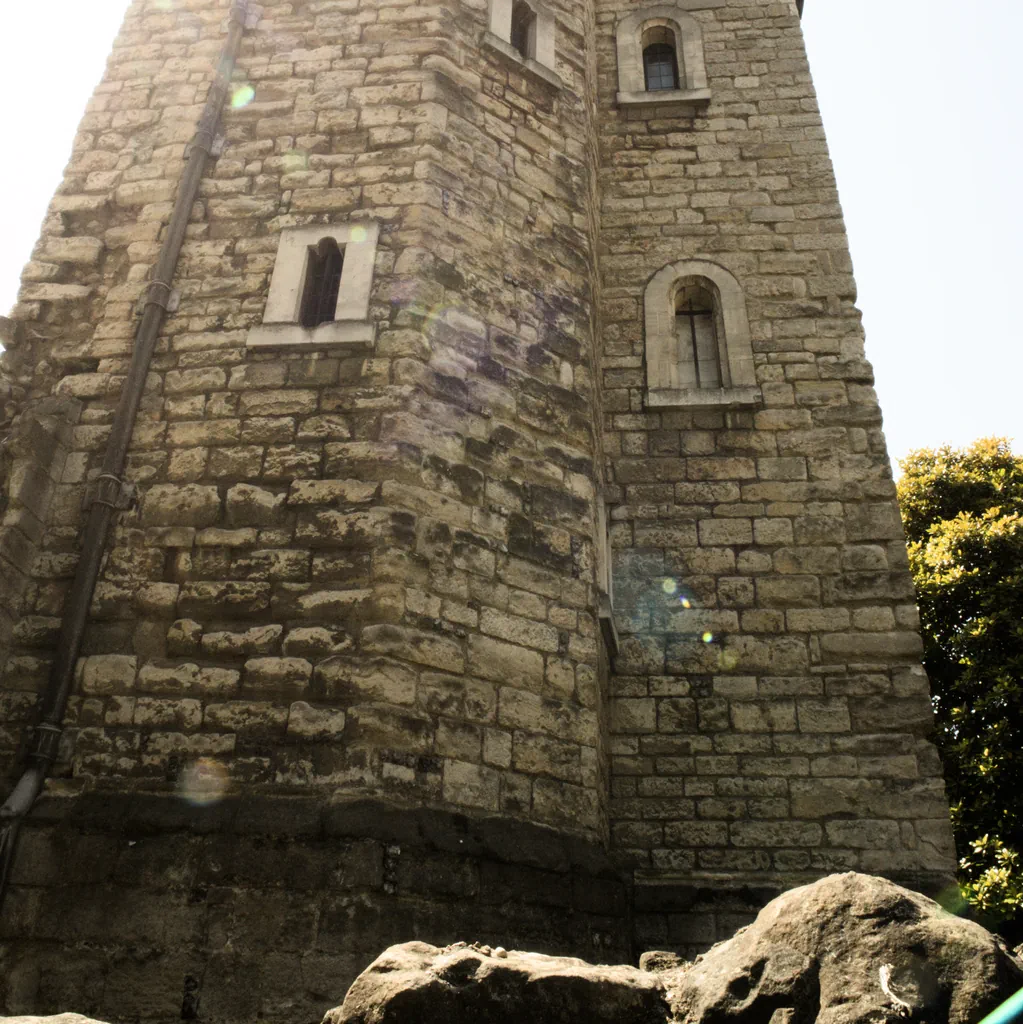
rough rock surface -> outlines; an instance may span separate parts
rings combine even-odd
[[[14,1016],[0,1017],[1,1024],[106,1024],[106,1022],[100,1021],[75,1013],[71,1012],[48,1016]]]
[[[342,1006],[327,1015],[327,1024],[465,1024],[612,1022],[616,1024],[715,1024],[726,1021],[772,1024],[870,1024],[907,1019],[936,1024],[974,1024],[1023,986],[1023,970],[1006,947],[985,929],[947,914],[933,901],[879,878],[848,872],[786,893],[767,906],[752,925],[690,964],[674,966],[670,954],[643,957],[648,970],[619,966],[592,966],[581,961],[460,944],[442,949],[416,942],[390,948],[355,981]]]
[[[459,944],[441,949],[422,942],[412,942],[387,949],[352,985],[342,1006],[327,1015],[324,1024],[484,1024],[584,1022],[590,1024],[661,1024],[667,1019],[664,991],[657,975],[627,966],[594,966],[577,959]]]
[[[900,1000],[905,1016],[931,1023],[974,1024],[1023,986],[1023,971],[1004,945],[982,927],[945,913],[935,902],[880,878],[847,872],[786,893],[767,905],[754,923],[689,966],[663,975],[677,1019],[695,1024],[723,1019],[768,1021],[776,1010],[792,1010],[780,1019],[789,1024],[856,1024],[897,1019]]]

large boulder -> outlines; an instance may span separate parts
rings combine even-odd
[[[584,961],[459,944],[441,949],[417,942],[389,948],[353,984],[342,1006],[328,1013],[325,1024],[685,1024],[881,1024],[888,1021],[913,1020],[930,1024],[974,1024],[1023,986],[1023,968],[1000,941],[978,925],[951,916],[931,900],[879,878],[850,873],[834,876],[786,893],[765,907],[755,922],[692,963],[682,963],[669,954],[644,956],[642,969],[588,965]]]
[[[695,962],[662,974],[676,1018],[689,1024],[710,1024],[717,1021],[771,1021],[773,1013],[786,1024],[872,1024],[904,1017],[934,1024],[975,1024],[1023,986],[1023,970],[1003,943],[980,926],[946,913],[936,902],[880,878],[848,872],[785,893],[766,906],[754,923]]]
[[[325,1024],[513,1024],[665,1024],[667,1008],[660,976],[627,966],[595,966],[578,959],[459,944],[441,949],[419,941],[391,947],[367,968],[351,986],[342,1006],[326,1014]]]

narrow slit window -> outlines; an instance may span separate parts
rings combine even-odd
[[[643,33],[643,61],[646,91],[676,90],[680,88],[679,64],[674,33],[666,27],[653,27]]]
[[[535,59],[536,43],[536,15],[532,8],[522,0],[518,0],[514,5],[512,12],[511,31],[511,45],[520,53],[523,58]]]
[[[676,323],[680,345],[681,386],[702,389],[719,389],[723,387],[713,299],[701,288],[684,288],[679,296],[676,312]]]
[[[307,328],[334,321],[344,261],[343,251],[334,238],[324,238],[314,247],[309,247],[307,274],[301,309],[301,325]]]

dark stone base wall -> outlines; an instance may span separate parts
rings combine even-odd
[[[438,810],[400,808],[370,800],[331,803],[305,796],[235,797],[201,808],[171,795],[97,793],[43,800],[22,835],[9,892],[0,916],[0,1014],[46,1014],[72,1010],[115,1022],[277,1022],[317,1024],[326,1010],[340,1003],[353,979],[389,945],[416,939],[442,945],[461,940],[609,963],[636,963],[644,950],[665,949],[692,958],[753,920],[760,908],[785,889],[812,879],[794,876],[754,886],[707,880],[626,882],[629,873],[596,844],[539,826],[498,818],[477,819]],[[943,877],[894,877],[894,881],[935,896]]]
[[[22,836],[12,884],[0,920],[0,1012],[11,1014],[75,1011],[113,1021],[259,1021],[317,1024],[325,1010],[340,1003],[352,980],[388,945],[415,939],[441,944],[464,940],[614,963],[632,960],[629,892],[600,847],[537,827],[500,819],[473,820],[446,812],[396,809],[368,801],[331,805],[305,798],[234,799],[206,808],[191,807],[177,798],[94,793],[84,797],[46,800]]]

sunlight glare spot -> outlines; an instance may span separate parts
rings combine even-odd
[[[228,781],[227,772],[222,764],[209,758],[200,758],[183,769],[179,781],[179,794],[188,802],[196,806],[209,806],[220,801],[226,793]]]
[[[255,96],[255,90],[251,85],[247,84],[237,87],[233,92],[231,98],[231,105],[232,109],[240,109],[245,107],[251,103]]]

